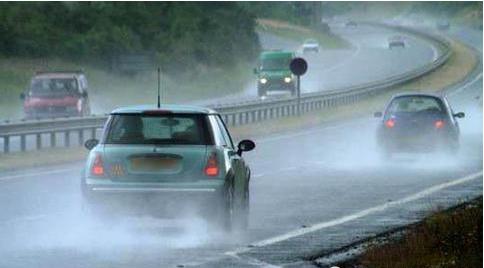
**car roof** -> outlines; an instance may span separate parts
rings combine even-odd
[[[75,77],[84,75],[85,74],[81,71],[39,71],[35,72],[34,78],[73,78]]]
[[[272,51],[265,51],[260,54],[260,58],[263,59],[271,59],[282,58],[293,57],[293,52],[279,50],[276,50]]]
[[[431,97],[441,99],[443,98],[443,96],[439,94],[429,93],[411,92],[407,92],[405,93],[401,93],[394,95],[393,95],[392,99],[394,99],[400,97]]]
[[[214,110],[209,108],[197,106],[184,105],[166,104],[162,104],[160,108],[158,108],[154,105],[143,105],[123,107],[118,108],[112,111],[111,114],[141,114],[145,112],[166,112],[173,113],[196,114],[219,114]]]

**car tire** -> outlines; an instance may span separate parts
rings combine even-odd
[[[228,232],[239,231],[243,231],[248,228],[249,214],[249,193],[247,188],[242,199],[237,202],[235,193],[234,192],[234,188],[231,184],[226,186],[221,196],[221,202],[217,202],[220,204],[218,217],[219,219],[219,223],[224,231]]]

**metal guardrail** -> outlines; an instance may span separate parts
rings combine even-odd
[[[389,77],[381,80],[337,90],[301,94],[300,111],[303,114],[311,111],[355,103],[370,96],[377,94],[381,91],[419,77],[437,68],[446,62],[452,53],[449,42],[441,37],[413,29],[368,22],[367,25],[389,28],[410,34],[429,41],[438,49],[438,56],[431,62],[411,71]],[[88,117],[51,119],[6,123],[0,123],[0,136],[3,140],[3,153],[11,153],[11,139],[16,136],[20,143],[19,150],[26,151],[27,136],[35,136],[35,149],[40,150],[42,146],[42,137],[46,135],[50,136],[50,147],[56,147],[57,134],[64,135],[63,146],[71,147],[71,133],[77,133],[77,141],[79,145],[83,144],[86,137],[85,133],[90,131],[90,137],[96,137],[97,130],[102,128],[108,116],[94,116]],[[228,126],[243,125],[264,120],[297,115],[297,99],[290,97],[273,100],[259,100],[208,106],[219,111]]]

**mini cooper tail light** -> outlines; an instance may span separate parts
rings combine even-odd
[[[442,129],[445,125],[444,121],[442,120],[436,120],[434,123],[435,128],[440,129]]]
[[[98,176],[103,176],[104,174],[104,167],[102,159],[100,154],[96,154],[95,158],[92,165],[91,172],[93,175]]]
[[[217,176],[219,173],[219,169],[217,157],[216,153],[212,153],[209,157],[207,161],[207,163],[204,170],[205,175],[212,177]]]
[[[388,128],[393,128],[395,125],[395,121],[394,119],[390,119],[385,122],[385,126]]]

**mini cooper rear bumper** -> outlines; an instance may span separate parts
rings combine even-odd
[[[98,211],[104,214],[147,214],[157,216],[177,215],[183,211],[211,207],[209,202],[216,202],[222,193],[224,185],[224,180],[215,179],[211,180],[209,179],[191,182],[169,183],[117,183],[109,181],[102,183],[93,183],[93,179],[87,179],[81,186],[83,197],[85,204]]]

